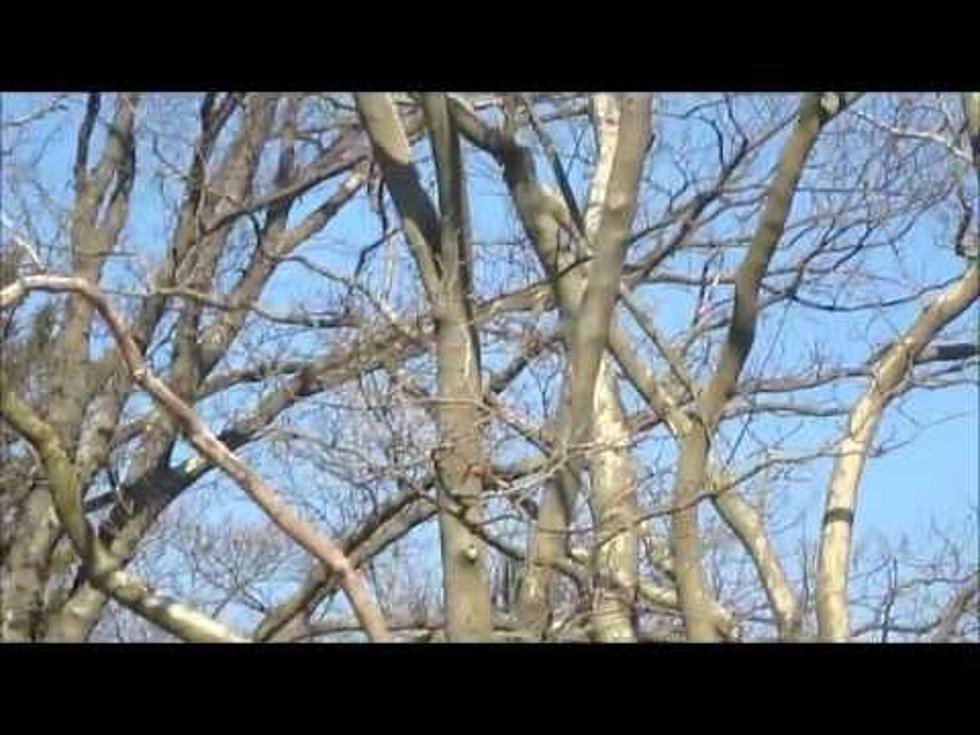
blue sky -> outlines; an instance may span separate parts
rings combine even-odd
[[[857,525],[858,540],[879,533],[897,541],[902,536],[924,541],[934,520],[940,526],[976,517],[978,478],[978,396],[976,386],[959,386],[938,391],[919,391],[898,409],[890,408],[877,436],[884,437],[895,431],[906,437],[915,429],[904,413],[925,424],[957,414],[961,416],[919,430],[913,442],[869,463],[863,479]],[[891,311],[891,324],[857,315],[852,319],[809,314],[803,321],[798,307],[791,311],[787,326],[779,327],[780,308],[765,316],[748,369],[762,361],[775,333],[788,359],[802,361],[806,345],[816,333],[850,364],[858,364],[868,355],[868,344],[879,344],[910,324],[923,302]],[[479,278],[484,282],[492,281],[508,268],[487,243],[517,235],[517,227],[494,163],[470,152],[484,174],[469,184],[475,230],[482,253]],[[357,196],[328,227],[298,251],[340,272],[351,272],[360,246],[379,237],[378,223],[364,196]],[[38,123],[35,134],[47,140],[34,172],[57,201],[67,205],[71,196],[70,171],[75,132],[82,107],[77,97],[69,102],[70,114]],[[157,182],[140,176],[125,237],[127,250],[139,252],[159,262],[168,234]],[[279,270],[261,298],[264,305],[285,310],[301,303],[314,308],[328,299],[322,283],[309,278],[301,266],[286,264]],[[941,280],[956,274],[963,263],[934,245],[937,223],[926,217],[904,241],[915,252],[902,254],[924,278]],[[805,512],[810,539],[815,535],[831,464],[823,459],[812,464],[809,478],[786,492],[794,512]],[[688,324],[691,298],[669,287],[660,285],[641,289],[642,298],[655,312],[659,324],[668,334]],[[19,118],[37,108],[39,95],[3,94],[3,120]],[[834,422],[823,422],[818,426],[804,428],[791,443],[803,449],[834,427]],[[294,214],[298,218],[317,205],[337,183],[331,182],[306,194]],[[666,151],[654,151],[651,173],[668,181],[674,176]],[[699,273],[700,258],[680,256],[670,261],[670,271]],[[109,282],[126,283],[131,277],[130,266],[120,259],[107,272]],[[661,140],[672,142],[682,123],[665,117],[657,122]],[[288,342],[288,350],[312,353],[318,346],[316,333]],[[5,213],[19,222],[20,202],[8,193],[2,200]],[[773,161],[783,138],[778,135],[762,152],[761,162]],[[401,306],[407,305],[411,267],[401,271]],[[976,335],[977,305],[958,321],[958,326],[972,325],[971,334]],[[259,517],[244,501],[234,504],[235,518]],[[42,239],[53,236],[52,222],[40,216],[37,221]],[[251,448],[245,453],[269,468],[267,452]],[[573,166],[570,173],[577,190],[584,190],[584,173]],[[850,398],[863,388],[862,381],[854,381],[840,394]],[[154,162],[145,143],[137,154],[144,166]],[[539,161],[539,175],[550,183],[552,177],[547,163]],[[256,391],[244,388],[235,400],[248,402]],[[163,189],[176,198],[180,185],[172,180]],[[813,391],[818,400],[832,401],[831,391]],[[722,217],[712,229],[724,235],[726,221]],[[283,344],[264,345],[269,354],[285,349]],[[398,258],[407,262],[410,257],[398,241]],[[422,536],[435,539],[435,526],[431,523]],[[427,157],[426,145],[419,145],[416,156]],[[105,100],[102,114],[111,113],[111,100]],[[726,271],[737,265],[729,253]],[[893,267],[882,253],[881,267]],[[495,356],[487,355],[488,368],[494,366]],[[560,144],[572,142],[557,132]],[[15,139],[8,136],[4,149]]]

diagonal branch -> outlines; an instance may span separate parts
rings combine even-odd
[[[875,433],[885,410],[893,398],[901,393],[913,365],[939,331],[966,310],[980,296],[980,266],[974,262],[958,280],[948,287],[923,311],[915,322],[874,363],[868,388],[854,406],[849,417],[847,436],[842,441],[827,490],[818,564],[817,589],[817,614],[820,638],[825,641],[842,642],[850,638],[847,594],[848,574],[854,517],[860,481]]]
[[[158,594],[133,575],[120,569],[120,563],[103,546],[83,514],[77,476],[54,430],[36,415],[29,405],[16,395],[7,384],[6,373],[0,372],[1,414],[10,424],[29,441],[40,456],[45,467],[50,491],[58,517],[67,532],[93,584],[127,608],[183,640],[194,642],[241,642],[245,640],[212,618]]]
[[[726,339],[717,367],[704,391],[698,396],[696,412],[681,445],[673,492],[676,505],[683,505],[698,494],[705,481],[707,458],[714,433],[726,403],[734,394],[738,379],[753,344],[759,308],[758,293],[770,261],[782,236],[805,163],[822,129],[850,101],[842,95],[833,95],[833,99],[817,93],[809,93],[802,99],[796,124],[780,155],[775,176],[767,191],[765,204],[748,252],[740,266],[736,277],[734,310]],[[688,637],[694,641],[715,641],[716,635],[708,615],[709,596],[702,566],[697,507],[693,506],[672,516],[671,535],[678,584]],[[825,108],[827,101],[835,104]]]
[[[162,381],[147,369],[139,350],[130,337],[123,322],[97,288],[84,279],[52,276],[34,276],[20,280],[0,291],[0,309],[17,299],[23,292],[32,290],[71,291],[87,299],[104,317],[121,349],[122,356],[134,381],[146,390],[166,410],[189,441],[198,451],[224,470],[266,513],[278,527],[339,576],[352,608],[372,640],[382,641],[390,639],[382,617],[360,577],[340,548],[292,510],[272,487],[268,485],[207,428],[193,410]],[[72,539],[80,554],[88,552],[91,542],[93,533],[81,513],[81,499],[76,495],[65,499],[65,511],[75,510],[85,525],[76,526]]]

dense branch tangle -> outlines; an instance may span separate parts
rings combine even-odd
[[[65,96],[13,111],[9,129],[22,167],[6,166],[3,252],[4,430],[0,437],[0,606],[3,640],[80,640],[110,636],[111,599],[181,639],[194,640],[303,640],[429,636],[451,640],[710,640],[936,636],[953,641],[969,635],[976,577],[936,550],[948,596],[927,616],[908,615],[911,572],[849,586],[858,483],[865,463],[905,441],[925,395],[975,382],[977,343],[967,332],[976,285],[976,98],[856,95],[306,94],[209,93],[191,99],[129,94]],[[73,117],[77,131],[59,175],[73,183],[63,219],[38,196],[27,163],[52,121]],[[805,545],[796,486],[808,464],[827,458],[825,516],[819,550]],[[272,519],[250,538],[223,505],[230,486],[243,488]],[[189,527],[227,537],[234,558],[176,534],[174,519],[192,502],[208,507]],[[166,600],[128,569],[135,563],[186,601]],[[172,551],[187,561],[177,572],[158,561]],[[158,202],[137,183],[163,180]],[[868,333],[867,343],[846,344],[842,335]],[[276,556],[259,538],[283,540]],[[426,529],[437,518],[439,543]]]

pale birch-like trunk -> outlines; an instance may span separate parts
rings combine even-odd
[[[556,289],[565,332],[568,357],[567,404],[563,405],[559,451],[569,453],[572,463],[556,482],[548,483],[533,536],[521,597],[526,625],[539,629],[552,582],[554,562],[567,554],[567,529],[576,497],[579,445],[590,444],[586,463],[590,478],[589,506],[595,527],[596,545],[592,557],[593,571],[592,634],[600,641],[635,640],[632,612],[638,568],[634,471],[627,444],[628,436],[615,377],[604,353],[625,248],[624,241],[636,202],[639,175],[649,135],[649,95],[638,95],[630,101],[630,128],[620,151],[620,104],[614,95],[599,94],[592,100],[598,155],[585,216],[585,240],[598,257],[584,278],[576,273],[562,278]],[[542,263],[565,265],[547,238],[533,238]],[[613,181],[618,164],[620,177]],[[613,211],[626,215],[618,220]]]
[[[554,280],[568,358],[556,451],[559,461],[553,481],[547,483],[536,526],[532,533],[519,603],[524,625],[540,633],[549,610],[554,566],[567,555],[567,526],[571,519],[584,462],[583,451],[592,441],[593,414],[598,378],[602,369],[613,309],[618,293],[626,240],[636,205],[640,174],[650,134],[650,95],[627,95],[620,104],[605,96],[598,106],[597,129],[600,146],[599,181],[592,185],[590,221],[595,229],[591,236],[579,231],[572,212],[575,204],[566,202],[538,184],[531,153],[513,139],[511,132],[486,126],[464,105],[458,104],[453,108],[462,133],[473,143],[492,154],[503,167],[505,182],[541,263]],[[617,581],[603,577],[598,584],[610,588],[618,582],[626,582],[627,596],[600,635],[614,639],[628,639],[634,636],[629,618],[631,587],[635,587],[635,559],[628,564],[634,571],[619,572]],[[582,267],[573,268],[573,250],[559,248],[559,234],[562,230],[575,239],[585,236],[595,255],[585,278]],[[603,506],[624,497],[621,486],[599,494],[607,532],[611,523],[619,524],[622,512]],[[606,411],[603,435],[621,438],[621,431],[608,407],[619,402],[614,394],[601,401]],[[615,538],[622,532],[636,535],[632,523],[610,535]],[[613,475],[605,469],[596,476],[607,485]],[[636,548],[635,541],[623,544],[624,556]],[[604,592],[601,596],[604,607],[613,596]],[[608,548],[620,548],[615,540]]]
[[[594,599],[592,603],[593,633],[598,641],[635,641],[633,625],[633,598],[638,578],[638,536],[636,490],[636,472],[629,444],[630,433],[625,421],[618,384],[610,359],[604,355],[595,384],[592,424],[592,441],[596,445],[589,462],[591,516],[595,525],[595,546],[592,557],[594,584]],[[598,154],[595,172],[591,181],[584,218],[587,241],[593,245],[599,233],[603,209],[606,203],[620,131],[620,110],[617,98],[610,94],[597,94],[592,97],[593,117]]]
[[[595,391],[592,435],[595,446],[589,458],[589,502],[595,530],[595,541],[591,559],[594,589],[592,631],[598,641],[611,642],[635,640],[633,608],[638,576],[638,517],[636,491],[636,472],[630,448],[630,433],[624,419],[617,382],[609,359],[603,359]]]
[[[860,481],[876,431],[886,407],[901,390],[918,355],[924,350],[939,331],[975,302],[980,292],[980,270],[975,262],[959,279],[944,290],[937,299],[926,308],[912,326],[873,365],[870,385],[854,406],[848,420],[847,435],[840,444],[827,492],[818,563],[817,586],[817,615],[820,640],[830,642],[846,642],[850,636],[848,605],[848,572],[855,514]]]

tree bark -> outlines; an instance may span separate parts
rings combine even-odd
[[[900,391],[916,359],[938,332],[975,302],[980,292],[980,270],[975,262],[958,280],[944,290],[937,299],[928,306],[910,328],[874,363],[870,385],[854,406],[849,417],[847,435],[840,444],[827,492],[819,553],[816,596],[819,638],[829,642],[846,642],[850,637],[848,597],[848,572],[854,519],[860,481],[875,434],[885,408]]]
[[[813,93],[804,95],[796,125],[781,153],[774,180],[767,191],[765,204],[749,250],[736,275],[735,301],[732,319],[717,367],[705,390],[698,397],[691,427],[682,441],[673,491],[674,503],[680,509],[671,516],[671,536],[677,582],[688,638],[693,642],[717,642],[717,632],[711,621],[710,595],[702,566],[697,504],[693,502],[704,486],[709,449],[722,411],[733,394],[740,374],[753,344],[758,310],[758,292],[770,260],[781,237],[792,206],[793,198],[807,158],[824,125],[843,109],[845,100],[837,96],[833,108],[826,109],[823,95]]]
[[[437,170],[439,213],[419,183],[405,132],[388,94],[358,94],[356,105],[373,144],[375,157],[387,182],[421,275],[435,321],[438,401],[436,413],[440,439],[434,455],[440,497],[448,504],[460,504],[464,518],[440,508],[439,520],[447,633],[450,641],[485,641],[492,635],[490,583],[484,542],[469,529],[482,523],[483,468],[488,465],[482,433],[487,417],[482,408],[483,396],[479,344],[474,324],[470,272],[472,259],[462,157],[458,136],[444,94],[422,95]]]
[[[337,545],[292,511],[282,498],[210,431],[190,408],[165,384],[148,370],[119,316],[111,309],[102,294],[84,279],[35,276],[19,281],[0,292],[0,309],[18,300],[25,291],[38,289],[74,291],[88,298],[105,319],[119,346],[134,381],[150,393],[198,451],[224,470],[262,509],[277,526],[309,552],[338,574],[355,614],[373,641],[390,640],[382,617],[359,575]],[[122,603],[170,630],[184,630],[182,611],[175,616],[158,615],[152,593],[119,569],[120,564],[103,545],[85,518],[75,472],[51,429],[33,415],[29,407],[4,386],[4,413],[45,458],[56,509],[92,580]]]

